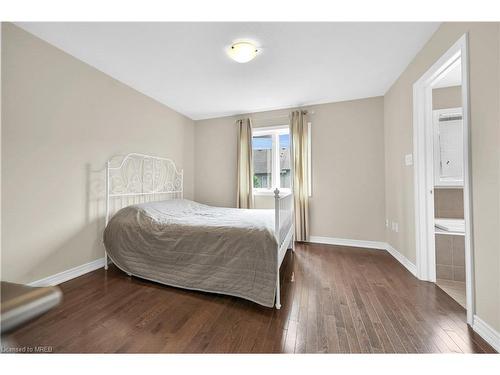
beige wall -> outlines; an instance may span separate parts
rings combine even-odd
[[[236,207],[236,168],[237,146],[236,142],[237,136],[237,129],[235,125],[236,117],[225,117],[222,118],[198,121],[195,122],[195,200],[199,202],[211,205],[227,207]]]
[[[383,97],[319,105],[307,107],[314,114],[308,115],[312,125],[312,194],[310,207],[311,227],[311,235],[375,241],[384,241],[384,178]],[[235,205],[236,157],[236,116],[200,121],[196,121],[195,192],[196,200],[205,203],[230,207]],[[250,114],[256,127],[288,123],[288,114],[290,109]],[[266,206],[265,199],[258,199],[261,207]]]
[[[474,230],[476,314],[496,329],[500,331],[500,239],[499,235],[500,221],[500,165],[499,73],[499,23],[445,23],[436,32],[386,94],[384,98],[386,165],[386,215],[392,220],[399,221],[399,232],[386,231],[387,241],[413,262],[415,262],[415,250],[413,169],[404,165],[404,155],[412,152],[412,85],[448,48],[466,32],[469,32],[470,91],[471,121],[473,205]]]
[[[1,146],[2,142],[2,121],[1,117],[2,109],[2,86],[1,84],[2,78],[0,73],[0,263],[1,261],[2,245],[2,219],[1,215],[2,209],[1,201],[2,191],[2,157],[1,159],[2,150]],[[2,24],[0,21],[0,72],[2,71],[2,54],[3,56],[2,49]],[[1,266],[0,269],[0,280],[4,280],[2,278]]]
[[[461,90],[461,86],[453,86],[449,87],[439,88],[432,90],[433,110],[443,109],[450,108],[457,108],[462,107]]]
[[[497,119],[498,130],[497,133],[497,150],[500,149],[500,23],[497,23],[497,29],[498,35],[497,42],[498,52],[497,56],[498,82],[498,112],[499,119]],[[498,321],[496,327],[497,332],[500,332],[500,306],[498,306],[497,311],[498,312],[497,317]],[[497,191],[498,195],[498,209],[499,223],[500,221],[500,185]],[[498,256],[498,270],[497,275],[500,275],[500,245],[499,245],[497,250]],[[500,302],[500,277],[497,277],[497,291],[498,299]],[[498,176],[500,176],[500,151],[498,151],[498,172]],[[500,230],[497,230],[497,244],[500,244],[500,236]]]
[[[2,163],[2,279],[23,282],[30,282],[103,257],[101,237],[103,227],[104,189],[103,163],[111,156],[135,151],[171,157],[184,169],[186,196],[193,197],[193,163],[194,125],[193,121],[115,80],[11,24],[4,24],[2,32]]]

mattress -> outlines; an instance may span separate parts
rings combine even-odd
[[[104,243],[108,255],[116,266],[128,273],[142,278],[177,287],[237,296],[271,308],[274,304],[277,270],[277,244],[274,234],[274,210],[220,208],[205,205],[182,199],[147,203],[125,207],[116,213],[109,222],[104,232]]]

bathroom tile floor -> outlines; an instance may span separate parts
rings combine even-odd
[[[437,279],[436,285],[440,288],[456,301],[463,307],[466,308],[466,289],[465,282],[456,281],[441,279]]]

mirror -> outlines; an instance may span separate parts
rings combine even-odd
[[[435,186],[452,186],[463,187],[463,133],[462,112],[462,108],[451,108],[434,111],[434,168]]]

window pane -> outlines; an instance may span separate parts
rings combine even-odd
[[[291,176],[290,153],[290,139],[289,134],[282,134],[279,136],[280,164],[280,188],[291,188]]]
[[[253,154],[253,165],[254,171],[253,184],[254,188],[272,188],[272,182],[272,135],[264,135],[262,136],[254,136],[252,144]]]

